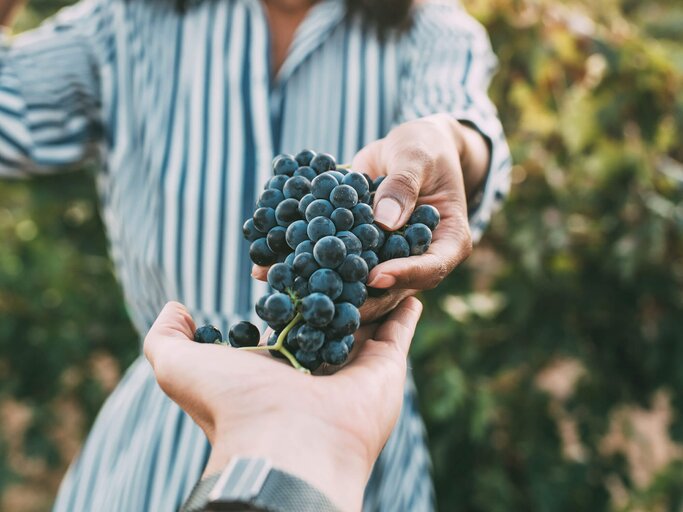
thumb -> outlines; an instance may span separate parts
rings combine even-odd
[[[387,176],[376,191],[374,201],[374,211],[375,221],[390,231],[395,231],[406,224],[414,208],[422,186],[424,172],[421,164],[413,159],[393,158],[387,168]]]
[[[165,345],[169,338],[182,341],[190,341],[194,338],[195,324],[190,314],[182,304],[175,302],[168,302],[162,310],[147,334],[144,341],[144,351],[145,355],[153,367],[159,353],[168,351]]]

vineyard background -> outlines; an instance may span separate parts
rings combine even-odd
[[[635,1],[465,0],[465,6],[488,27],[501,69],[491,91],[502,117],[514,155],[512,196],[471,258],[440,287],[422,297],[429,304],[414,345],[413,366],[428,427],[440,510],[481,512],[514,511],[677,511],[683,509],[683,68],[683,5],[677,0]],[[24,183],[0,182],[0,509],[22,512],[47,511],[63,475],[103,401],[138,352],[138,341],[131,327],[108,258],[93,185],[93,168]],[[30,28],[68,1],[33,0],[22,14],[17,30]]]

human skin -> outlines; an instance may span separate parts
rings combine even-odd
[[[218,345],[199,344],[192,341],[195,325],[188,311],[179,303],[168,303],[146,336],[144,350],[162,390],[192,417],[203,430],[213,447],[204,475],[218,473],[236,456],[266,457],[278,468],[300,477],[322,491],[343,511],[360,511],[364,491],[373,465],[394,427],[401,409],[406,372],[406,358],[422,306],[416,298],[408,298],[379,326],[365,326],[356,335],[358,348],[351,363],[331,375],[322,376],[305,374],[267,355]]]

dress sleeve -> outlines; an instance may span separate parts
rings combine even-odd
[[[511,162],[509,150],[496,108],[488,96],[487,91],[498,62],[493,53],[486,30],[459,5],[427,2],[416,9],[413,23],[406,41],[405,58],[400,87],[401,106],[399,112],[399,123],[439,113],[448,113],[478,130],[487,141],[490,151],[489,169],[485,183],[481,190],[470,204],[469,220],[473,240],[479,240],[492,215],[509,191]]]
[[[65,9],[36,29],[11,39],[5,34],[0,36],[0,177],[23,177],[33,174],[48,173],[72,168],[96,155],[103,134],[101,112],[99,73],[101,62],[112,47],[108,37],[108,23],[105,0],[85,0],[72,7]]]

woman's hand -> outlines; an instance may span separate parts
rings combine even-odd
[[[435,231],[431,246],[424,255],[398,259],[382,263],[372,270],[368,279],[368,286],[390,290],[382,297],[368,300],[361,310],[364,321],[371,321],[385,313],[406,296],[421,290],[434,288],[460,263],[468,257],[472,249],[472,242],[468,223],[467,200],[480,186],[485,177],[489,156],[485,141],[479,133],[446,115],[436,115],[399,125],[384,138],[368,145],[355,156],[352,169],[367,172],[371,177],[386,176],[375,195],[374,210],[376,223],[393,232],[405,225],[416,205],[429,204],[437,208],[441,216],[441,222]]]
[[[259,354],[216,345],[203,345],[192,342],[195,325],[187,310],[179,303],[168,303],[145,338],[144,351],[164,392],[189,414],[204,431],[212,445],[212,451],[205,475],[221,471],[233,456],[257,456],[269,458],[275,466],[298,476],[320,489],[343,510],[360,510],[363,493],[371,468],[387,440],[400,412],[406,371],[406,357],[422,307],[417,299],[412,298],[404,301],[384,323],[378,326],[365,342],[358,340],[360,348],[353,362],[331,376],[320,377],[303,374],[276,360]]]

